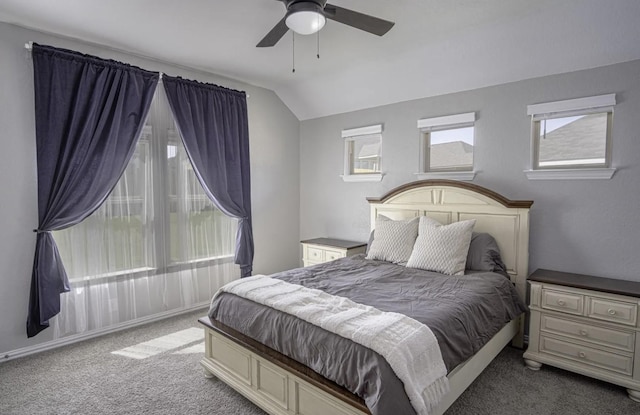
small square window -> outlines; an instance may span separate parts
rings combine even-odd
[[[344,172],[343,179],[346,181],[378,181],[382,180],[381,159],[382,131],[382,125],[371,126],[353,129],[343,130],[342,134],[345,144]]]
[[[380,173],[380,159],[381,137],[379,135],[375,136],[358,137],[348,140],[349,150],[349,174],[363,174]]]
[[[531,136],[531,170],[525,171],[529,179],[606,179],[611,178],[615,170],[611,168],[611,135],[615,94],[605,95],[530,105],[526,109],[532,119]]]
[[[552,168],[601,167],[608,167],[608,146],[612,112],[599,112],[582,115],[562,116],[534,119],[533,124],[533,132],[537,150],[534,167],[539,169]]]
[[[442,171],[473,171],[474,126],[470,126],[432,131],[423,133],[423,140],[425,160],[424,159],[425,172]]]
[[[418,127],[420,131],[420,149],[419,178],[445,178],[463,180],[474,180],[474,154],[475,112],[471,113],[459,114],[418,120]]]

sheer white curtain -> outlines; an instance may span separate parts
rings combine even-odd
[[[183,309],[206,303],[222,284],[239,277],[239,267],[233,263],[237,220],[225,216],[209,201],[196,178],[174,124],[163,88],[159,87],[156,93],[148,119],[131,161],[113,192],[101,207],[81,224],[54,233],[71,285],[71,291],[61,295],[61,313],[51,321],[55,338],[106,328],[164,312]]]

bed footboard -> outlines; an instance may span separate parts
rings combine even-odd
[[[200,363],[208,374],[215,376],[230,386],[271,415],[371,415],[362,400],[347,390],[321,376],[295,361],[205,316],[199,320],[205,327],[205,355]],[[454,369],[448,376],[450,383],[450,391],[445,397],[434,415],[442,415],[511,340],[518,334],[520,318],[515,318],[501,330],[474,356]]]
[[[228,333],[220,331],[219,322],[217,327],[207,318],[203,318],[199,321],[205,325],[205,355],[200,362],[206,372],[220,379],[270,414],[275,415],[312,414],[323,415],[370,415],[363,401],[359,400],[348,391],[330,382],[316,374],[317,380],[303,369],[297,373],[296,368],[282,367],[288,358],[274,351],[261,350],[258,344],[252,345],[250,339],[230,338]],[[295,360],[287,363],[295,366]],[[240,333],[233,333],[234,337]]]

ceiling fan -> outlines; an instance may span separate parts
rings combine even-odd
[[[275,0],[284,3],[287,13],[257,45],[257,47],[273,47],[290,29],[297,33],[305,35],[315,33],[321,29],[328,19],[380,36],[385,35],[395,23],[331,4],[327,4],[327,0]]]

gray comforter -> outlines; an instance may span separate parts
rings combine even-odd
[[[464,276],[449,276],[373,260],[365,260],[363,254],[310,267],[296,269],[272,275],[271,277],[317,289],[386,311],[402,313],[427,325],[436,336],[448,371],[472,356],[508,322],[527,310],[507,277],[499,274],[475,272]],[[301,363],[363,398],[373,415],[397,414],[416,414],[404,391],[403,383],[397,378],[387,362],[378,354],[360,345],[292,316],[225,292],[212,303],[209,317],[229,326]]]

